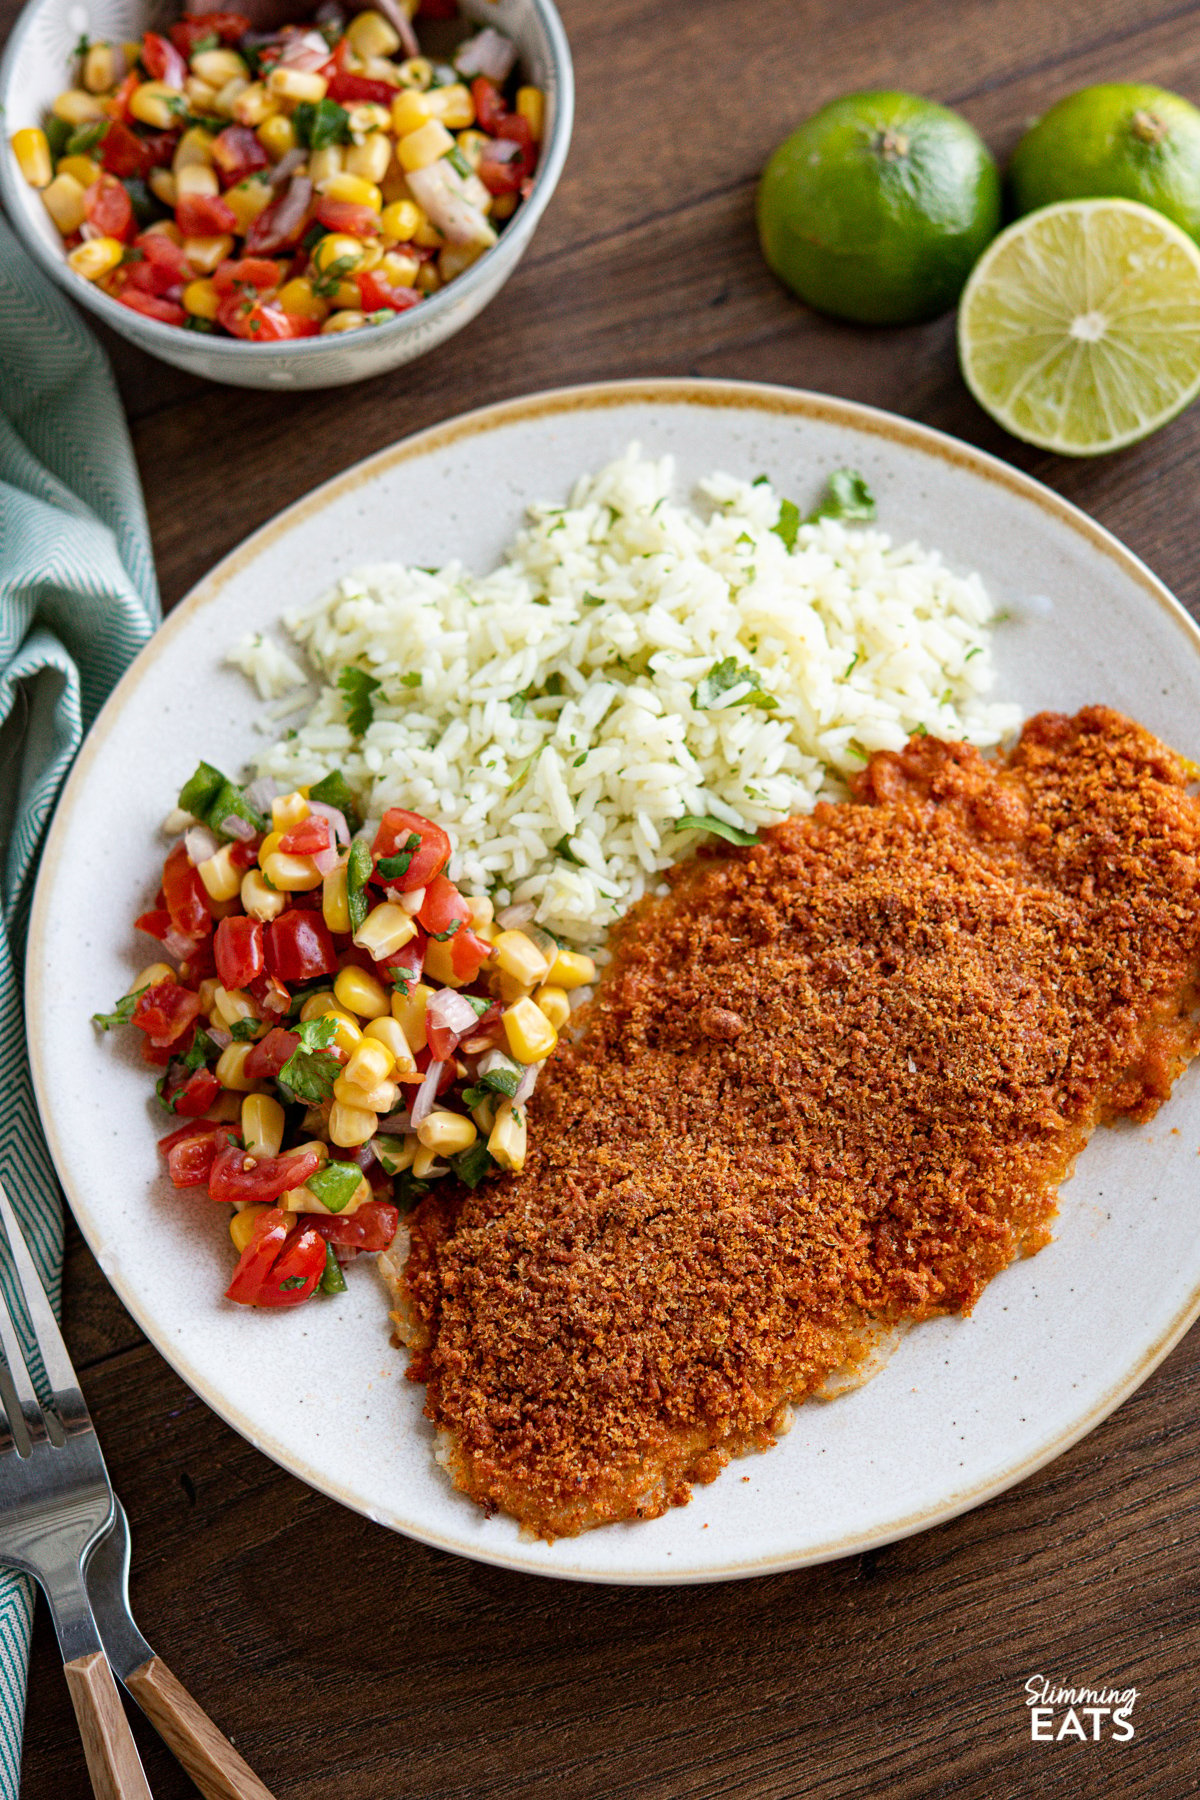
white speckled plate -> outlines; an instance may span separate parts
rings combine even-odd
[[[373,457],[282,514],[221,564],[175,612],[123,680],[85,744],[58,811],[37,888],[29,956],[28,1000],[35,1080],[56,1164],[82,1231],[124,1303],[175,1370],[233,1427],[302,1479],[383,1524],[454,1552],[542,1574],[611,1582],[685,1582],[751,1575],[854,1552],[942,1521],[1016,1482],[1090,1430],[1145,1378],[1200,1312],[1199,1081],[1189,1074],[1151,1127],[1099,1131],[1065,1192],[1054,1243],[994,1281],[970,1320],[946,1319],[913,1330],[877,1380],[831,1405],[807,1405],[778,1449],[737,1462],[667,1517],[547,1545],[525,1540],[506,1517],[488,1519],[449,1487],[433,1460],[421,1389],[404,1380],[404,1358],[390,1346],[385,1291],[369,1264],[352,1268],[346,1298],[274,1316],[223,1303],[230,1262],[225,1209],[172,1189],[160,1172],[146,1072],[132,1045],[96,1037],[88,1015],[111,1004],[146,958],[130,925],[156,885],[160,822],[200,755],[235,771],[252,750],[257,706],[242,678],[221,664],[226,645],[365,559],[494,561],[531,500],[564,495],[573,479],[639,440],[648,451],[676,455],[681,485],[718,468],[749,476],[765,469],[801,501],[815,494],[831,467],[854,465],[870,480],[886,530],[940,547],[954,567],[979,569],[1010,620],[996,632],[1002,692],[1031,711],[1105,701],[1133,715],[1185,753],[1200,760],[1200,633],[1154,577],[1112,537],[1048,491],[998,462],[899,418],[801,392],[729,383],[651,382],[574,389],[501,405],[434,429]]]

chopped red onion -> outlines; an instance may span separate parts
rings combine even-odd
[[[209,1026],[207,1030],[207,1035],[219,1048],[223,1049],[233,1042],[232,1034],[228,1031],[217,1027]]]
[[[533,920],[536,910],[536,905],[532,900],[508,906],[496,914],[496,923],[504,930],[518,928]]]
[[[295,172],[303,166],[306,160],[305,152],[298,148],[285,153],[268,173],[267,178],[269,185],[274,189],[278,189],[285,185]]]
[[[514,1065],[514,1060],[498,1048],[493,1048],[480,1057],[478,1068],[478,1073],[481,1078],[499,1067],[510,1071]]]
[[[439,1085],[446,1066],[443,1061],[431,1062],[425,1074],[410,1110],[412,1127],[416,1129],[434,1108]]]
[[[330,52],[328,43],[318,32],[306,32],[289,40],[275,66],[312,72],[318,70],[329,60]]]
[[[230,814],[220,822],[220,830],[228,837],[247,843],[258,835],[253,825],[248,821],[235,814]]]
[[[167,954],[179,961],[186,961],[196,950],[196,941],[170,927],[162,941]]]
[[[479,1015],[469,1001],[461,994],[450,988],[443,988],[433,995],[428,1002],[427,1018],[453,1035],[454,1042],[448,1047],[452,1050],[461,1038],[476,1028]]]
[[[410,59],[420,57],[420,47],[412,23],[404,6],[397,4],[395,0],[376,0],[377,9],[394,27],[400,37],[405,58]]]
[[[503,139],[494,139],[489,144],[487,150],[487,160],[492,163],[503,164],[516,159],[521,153],[521,147],[515,140]]]
[[[341,859],[336,845],[331,843],[326,849],[311,853],[313,862],[319,873],[324,877],[336,869]]]
[[[520,1104],[527,1100],[533,1092],[543,1065],[539,1062],[526,1065],[513,1096],[513,1105]]]
[[[389,890],[389,895],[393,895],[406,912],[415,916],[420,910],[424,902],[426,890],[424,886],[407,892],[402,893],[397,890]]]
[[[413,1122],[409,1112],[404,1109],[378,1119],[377,1130],[386,1134],[407,1133],[413,1130]]]
[[[335,842],[349,846],[351,840],[351,835],[346,817],[342,811],[324,802],[309,800],[311,814],[325,818],[330,824]]]
[[[279,793],[278,783],[271,776],[260,776],[245,789],[247,801],[256,811],[265,812],[269,810],[271,802]]]
[[[454,59],[456,71],[469,78],[480,75],[501,84],[506,81],[517,59],[517,48],[509,39],[490,27],[486,27],[460,47]]]
[[[197,867],[216,853],[220,846],[217,838],[211,830],[201,825],[196,825],[188,829],[184,836],[184,844],[188,858],[193,867]]]

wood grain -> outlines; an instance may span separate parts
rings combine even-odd
[[[164,1741],[190,1775],[206,1800],[275,1800],[272,1795],[160,1657],[154,1656],[126,1677],[124,1682]]]
[[[1168,1800],[1200,1790],[1195,1661],[1200,1620],[1200,1334],[1193,1333],[1112,1420],[1018,1489],[931,1533],[826,1567],[716,1588],[659,1591],[567,1586],[461,1562],[389,1535],[304,1489],[227,1430],[143,1343],[72,1228],[68,1238],[64,1320],[136,1543],[132,1593],[139,1622],[281,1800],[682,1800],[878,1800]],[[1200,98],[1200,0],[561,0],[579,78],[579,120],[565,175],[525,262],[492,307],[449,344],[417,364],[356,388],[292,397],[223,390],[175,373],[107,337],[134,429],[165,600],[172,604],[226,550],[289,501],[370,451],[468,406],[591,377],[693,374],[781,381],[869,401],[957,434],[1037,475],[1116,532],[1200,614],[1200,407],[1142,446],[1098,463],[1069,463],[1015,444],[980,414],[957,376],[951,317],[911,330],[856,330],[807,312],[770,278],[752,225],[755,178],[774,143],[819,103],[856,86],[905,86],[959,106],[1003,156],[1030,116],[1070,89],[1098,79],[1147,78]],[[38,1614],[23,1771],[25,1800],[85,1793],[86,1775],[48,1624]],[[1137,1685],[1133,1743],[1032,1743],[1022,1684],[1037,1672],[1066,1685]],[[184,1800],[192,1785],[140,1719],[133,1723],[157,1800]]]
[[[66,1663],[63,1671],[78,1725],[85,1760],[95,1800],[152,1800],[109,1663],[101,1652],[94,1652]]]

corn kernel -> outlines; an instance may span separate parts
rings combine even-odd
[[[457,146],[460,153],[473,171],[477,171],[483,157],[483,153],[490,141],[487,135],[477,130],[469,129],[461,132],[457,138]]]
[[[374,102],[357,102],[348,107],[347,124],[354,144],[361,145],[368,136],[376,136],[383,133],[390,133],[392,126],[390,107]]]
[[[377,1140],[374,1147],[387,1173],[391,1175],[398,1174],[411,1167],[420,1146],[415,1133],[405,1133],[402,1139],[387,1133],[382,1143]]]
[[[273,832],[282,835],[309,817],[311,810],[306,796],[297,790],[274,798],[271,803],[272,827]]]
[[[438,270],[443,282],[452,282],[473,265],[490,245],[477,240],[471,244],[460,245],[446,244],[438,256]]]
[[[343,1078],[368,1091],[390,1077],[396,1062],[386,1044],[377,1039],[364,1036],[354,1050],[345,1066]]]
[[[391,23],[379,13],[373,10],[366,10],[354,17],[346,27],[346,35],[352,48],[358,56],[365,58],[373,56],[390,56],[400,48],[401,40]]]
[[[264,1094],[250,1094],[241,1104],[241,1134],[247,1153],[256,1157],[273,1157],[279,1154],[282,1143],[285,1120],[284,1109],[274,1097]]]
[[[268,75],[266,85],[268,93],[278,99],[286,101],[316,103],[324,98],[328,87],[327,79],[317,72],[277,66]]]
[[[549,960],[528,935],[521,930],[503,930],[494,942],[496,964],[500,970],[528,986],[546,980],[550,966]]]
[[[335,264],[344,265],[338,270],[339,274],[348,273],[359,266],[363,259],[364,246],[360,240],[343,233],[330,233],[318,241],[312,253],[312,264],[320,273],[327,273]]]
[[[206,116],[214,113],[217,91],[213,86],[193,75],[188,75],[183,86],[183,94],[193,114]]]
[[[424,213],[412,200],[402,200],[393,203],[382,210],[380,221],[381,233],[385,244],[410,242],[424,220]]]
[[[345,1105],[368,1110],[376,1114],[385,1116],[395,1111],[399,1103],[400,1089],[394,1081],[385,1080],[365,1089],[350,1081],[345,1073],[334,1081],[333,1091],[335,1100]]]
[[[486,1137],[490,1134],[495,1122],[497,1102],[496,1096],[489,1096],[471,1109],[471,1116],[479,1132]]]
[[[239,94],[235,103],[233,116],[237,122],[255,129],[278,110],[278,103],[261,82],[252,82]]]
[[[419,268],[414,284],[419,291],[427,295],[436,292],[443,285],[440,273],[432,262],[424,262]]]
[[[317,991],[307,996],[301,1005],[300,1016],[301,1021],[307,1021],[325,1016],[336,1008],[336,999],[331,989]]]
[[[152,193],[164,204],[173,208],[177,202],[176,180],[172,172],[164,168],[150,170],[147,180]]]
[[[551,963],[546,978],[548,983],[569,991],[594,982],[596,978],[596,966],[592,958],[584,954],[560,948]]]
[[[214,1023],[221,1029],[232,1030],[233,1026],[248,1018],[257,1020],[259,1016],[255,1003],[245,991],[239,989],[229,990],[218,982],[211,1006],[211,1015]]]
[[[220,984],[214,976],[201,981],[197,990],[201,1005],[202,1013],[206,1019],[211,1019],[216,991]]]
[[[57,166],[57,173],[70,175],[85,189],[98,180],[102,172],[100,164],[89,156],[81,154],[60,157]]]
[[[519,197],[517,193],[507,193],[493,197],[489,211],[490,216],[493,222],[503,222],[512,217],[517,208]]]
[[[199,162],[186,163],[174,171],[175,189],[178,197],[188,195],[215,197],[220,193],[220,183],[215,167]]]
[[[74,272],[93,282],[98,281],[121,263],[124,253],[124,246],[120,241],[109,237],[101,237],[84,242],[68,253],[67,262]]]
[[[398,66],[397,75],[403,87],[419,91],[423,91],[429,88],[433,75],[432,63],[427,59],[420,56],[406,60]]]
[[[376,1040],[386,1048],[392,1060],[389,1073],[412,1074],[416,1068],[415,1060],[400,1023],[392,1016],[382,1016],[369,1022],[365,1027],[364,1038],[368,1040]]]
[[[339,1004],[349,1012],[368,1019],[384,1016],[389,1010],[389,998],[381,983],[371,974],[352,965],[339,971],[334,983],[334,991]]]
[[[445,1165],[439,1164],[437,1152],[423,1145],[419,1145],[412,1164],[413,1175],[422,1180],[446,1173]]]
[[[400,138],[397,147],[397,158],[405,171],[416,171],[430,166],[454,148],[454,139],[446,127],[437,120],[432,120]]]
[[[434,119],[436,115],[436,105],[429,96],[412,88],[406,88],[393,98],[391,112],[393,130],[399,138],[416,131]]]
[[[144,229],[142,235],[158,235],[163,236],[178,247],[182,247],[183,239],[182,233],[174,220],[161,219],[153,222]]]
[[[272,190],[267,182],[251,177],[225,191],[224,198],[235,214],[238,231],[244,235],[257,217],[271,204]]]
[[[230,1219],[229,1228],[232,1241],[239,1254],[244,1252],[252,1239],[257,1220],[271,1208],[265,1204],[249,1204],[233,1214]]]
[[[417,936],[417,925],[404,908],[392,902],[383,902],[373,908],[354,935],[352,940],[356,946],[366,949],[377,962],[397,951]]]
[[[308,175],[315,188],[342,171],[344,164],[343,153],[340,146],[330,145],[312,153],[309,159]]]
[[[529,125],[531,134],[536,144],[541,141],[544,129],[544,95],[541,89],[531,86],[523,86],[518,89],[516,100],[516,113],[525,119]]]
[[[242,878],[240,893],[242,905],[247,914],[262,921],[268,921],[278,917],[287,904],[285,895],[267,886],[259,871],[251,869]],[[211,283],[198,283],[190,283],[184,290],[183,303],[187,310],[201,317],[211,317],[216,315],[197,310],[189,297],[198,286],[211,287]]]
[[[277,161],[297,147],[298,140],[294,124],[290,118],[281,113],[268,117],[258,127],[256,133],[259,142],[273,161]]]
[[[84,197],[85,189],[70,174],[60,174],[42,189],[42,198],[48,212],[58,230],[65,236],[79,229],[86,216]]]
[[[136,40],[124,40],[120,47],[122,51],[126,68],[130,69],[135,66],[142,52],[143,46],[141,42]]]
[[[417,1128],[417,1135],[421,1145],[444,1156],[456,1155],[469,1148],[476,1140],[478,1134],[475,1124],[464,1115],[440,1109],[429,1113]]]
[[[375,1133],[377,1126],[377,1115],[369,1109],[346,1104],[336,1099],[330,1111],[328,1128],[330,1140],[339,1147],[352,1148],[367,1142]]]
[[[365,327],[368,323],[367,317],[362,311],[349,307],[341,307],[325,321],[321,328],[321,334],[335,334]]]
[[[285,892],[298,892],[309,891],[321,885],[323,877],[312,856],[298,856],[277,851],[267,857],[262,864],[262,872],[267,881],[278,890]]]
[[[175,970],[164,962],[158,962],[143,968],[126,993],[135,993],[145,987],[168,981],[173,982],[178,981]]]
[[[413,256],[389,252],[382,257],[379,266],[384,278],[392,285],[398,287],[412,287],[421,263]],[[410,896],[405,894],[402,901],[406,906],[406,910],[419,910],[419,905],[414,909],[409,906]]]
[[[492,1157],[504,1169],[519,1173],[525,1164],[527,1144],[527,1131],[524,1108],[515,1108],[511,1100],[506,1099],[497,1108],[496,1119],[488,1138],[487,1148]]]
[[[159,81],[149,81],[138,86],[131,95],[128,104],[129,113],[140,122],[158,129],[167,129],[176,122],[181,100],[179,91]]]
[[[51,110],[55,116],[74,126],[78,126],[104,119],[106,115],[102,102],[94,95],[80,89],[69,89],[60,94],[55,100]]]
[[[21,129],[12,135],[12,147],[22,174],[27,183],[35,188],[44,189],[50,184],[53,176],[53,169],[48,140],[44,131],[35,127]]]
[[[335,1035],[329,1048],[341,1059],[348,1059],[363,1036],[363,1031],[358,1021],[342,1008],[335,1006],[323,1015],[333,1020],[335,1025]]]
[[[474,976],[464,977],[455,972],[453,965],[452,939],[444,942],[431,938],[428,943],[424,960],[424,971],[439,985],[457,988],[466,985],[468,980],[473,980]]]
[[[323,877],[322,912],[325,923],[331,932],[344,933],[350,930],[350,922],[347,889],[347,867],[345,860]],[[285,310],[295,311],[301,316],[305,316],[299,307],[285,306]],[[288,283],[286,287],[301,286],[298,282]],[[319,298],[313,295],[313,303],[320,306]],[[288,291],[285,287],[280,296],[280,303],[284,304],[282,295]],[[311,294],[311,284],[302,284],[308,287]]]
[[[560,1031],[569,1018],[571,1009],[569,999],[564,989],[547,984],[537,989],[533,997],[536,1005],[556,1031]]]
[[[320,190],[329,199],[367,207],[378,213],[382,208],[382,197],[378,188],[375,184],[349,173],[341,172],[322,182]]]
[[[506,1005],[511,1005],[521,999],[532,996],[534,984],[522,982],[519,978],[502,971],[496,971],[496,990],[501,1001]]]
[[[114,45],[103,42],[91,43],[83,58],[81,72],[82,85],[89,92],[98,95],[105,95],[124,75],[124,57]]]
[[[230,233],[208,236],[189,236],[184,239],[182,247],[191,265],[203,274],[211,274],[219,264],[230,256],[234,248],[234,238]]]
[[[197,866],[197,872],[209,896],[216,901],[232,900],[241,892],[242,872],[232,863],[232,845],[226,844]]]
[[[522,998],[506,1009],[503,1015],[504,1028],[511,1055],[523,1063],[540,1062],[550,1055],[557,1040],[557,1031],[531,998]]]
[[[427,101],[433,103],[435,117],[451,130],[465,129],[475,123],[475,108],[470,89],[461,83],[454,83],[435,90],[426,96]]]
[[[392,139],[383,131],[371,131],[362,143],[353,143],[345,148],[344,167],[346,173],[375,185],[382,181],[388,170],[392,157]]]
[[[190,60],[190,69],[194,75],[214,88],[219,89],[233,78],[248,78],[249,71],[246,61],[235,51],[225,46],[195,53]]]
[[[306,1184],[298,1188],[287,1190],[278,1204],[287,1212],[329,1216],[329,1209]],[[337,1216],[344,1217],[352,1216],[371,1196],[370,1184],[363,1178]]]
[[[172,160],[172,171],[177,175],[185,167],[198,165],[208,167],[212,166],[212,134],[198,127],[193,126],[188,128],[182,135],[176,147]]]
[[[215,1066],[214,1073],[223,1088],[246,1093],[255,1091],[255,1082],[246,1076],[244,1070],[245,1062],[253,1047],[251,1043],[235,1041],[226,1046]]]
[[[234,77],[218,90],[213,101],[213,110],[222,117],[232,120],[236,103],[241,93],[250,85],[246,77]]]
[[[428,1003],[434,991],[431,985],[421,982],[412,985],[410,994],[404,995],[397,990],[391,995],[391,1014],[399,1024],[414,1056],[427,1046],[426,1015]]]

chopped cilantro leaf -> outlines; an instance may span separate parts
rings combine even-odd
[[[309,799],[335,808],[343,813],[352,833],[359,829],[361,822],[351,790],[341,770],[334,770],[327,774],[317,783],[310,787]]]
[[[197,1027],[191,1045],[182,1059],[173,1059],[172,1064],[157,1081],[155,1090],[160,1103],[169,1112],[174,1114],[186,1079],[193,1073],[220,1058],[220,1048],[202,1028]],[[175,1090],[169,1093],[166,1088],[170,1080],[176,1080]]]
[[[89,122],[73,131],[66,142],[65,148],[68,155],[87,155],[98,146],[105,136],[109,128],[110,122],[107,118]]]
[[[773,710],[779,705],[777,698],[764,690],[758,672],[750,666],[738,666],[735,656],[731,655],[714,664],[693,693],[693,706],[698,710],[711,709],[721,696],[746,683],[748,691],[730,705],[749,705],[765,710]]]
[[[372,1150],[387,1175],[394,1176],[400,1172],[399,1167],[405,1148],[405,1141],[403,1137],[377,1132],[370,1141]]]
[[[421,839],[418,833],[410,833],[403,846],[393,855],[380,858],[376,865],[376,872],[387,881],[395,880],[406,874],[411,863],[413,855],[420,846]]]
[[[344,697],[344,707],[347,724],[353,736],[361,737],[369,727],[374,715],[374,695],[381,685],[378,679],[363,671],[347,664],[340,672],[336,682]]]
[[[350,141],[351,135],[349,112],[334,100],[324,98],[317,102],[301,102],[293,109],[292,120],[298,142],[304,147],[314,151]]]
[[[809,524],[824,518],[870,520],[876,516],[876,502],[863,476],[850,469],[842,468],[834,471],[829,478],[825,492],[815,509],[802,522]]]
[[[585,608],[594,608],[599,607],[605,604],[604,598],[589,592],[584,594],[581,605]]]
[[[472,1190],[497,1165],[488,1151],[485,1143],[478,1139],[466,1151],[451,1157],[451,1167],[457,1177]]]
[[[361,1170],[356,1162],[330,1161],[308,1178],[305,1184],[331,1213],[340,1213],[348,1204],[358,1190],[363,1178]]]
[[[428,936],[435,941],[445,942],[452,938],[460,929],[464,922],[459,919],[454,919],[445,932],[430,932]]]
[[[301,1043],[280,1069],[277,1078],[278,1083],[297,1099],[311,1105],[318,1105],[331,1096],[334,1082],[340,1073],[341,1066],[337,1058],[327,1051],[336,1034],[336,1021],[326,1016],[316,1019],[298,1022],[295,1028]]]
[[[251,1041],[255,1039],[261,1026],[261,1021],[253,1016],[248,1016],[233,1023],[230,1027],[231,1037],[236,1041]]]
[[[407,688],[420,688],[423,684],[423,675],[421,671],[410,671],[400,676],[400,685]]]
[[[147,990],[144,986],[120,998],[113,1011],[107,1014],[99,1013],[92,1015],[92,1021],[106,1032],[115,1026],[130,1022],[138,999]]]
[[[509,704],[512,716],[518,718],[524,716],[526,710],[529,688],[511,696]]]
[[[445,159],[460,177],[468,181],[473,173],[471,166],[462,152],[456,145],[446,153]]]
[[[468,1091],[485,1097],[490,1092],[511,1098],[515,1093],[523,1072],[521,1065],[506,1058],[503,1064],[498,1063],[487,1072],[478,1077],[476,1087]],[[476,1100],[467,1100],[468,1105],[478,1104]]]
[[[365,886],[373,871],[374,866],[372,852],[364,840],[358,838],[351,846],[347,863],[347,898],[351,932],[356,932],[366,919],[368,908]]]
[[[402,1214],[411,1210],[430,1190],[430,1183],[415,1177],[409,1168],[400,1173],[393,1194],[393,1200]]]
[[[564,834],[554,845],[554,853],[563,860],[576,866],[581,866],[580,859],[570,848],[568,833]]]
[[[797,505],[789,499],[783,499],[780,504],[779,516],[772,530],[781,540],[789,553],[794,550],[801,517]]]
[[[328,1295],[347,1292],[347,1286],[343,1272],[337,1260],[332,1244],[327,1242],[326,1249],[326,1264],[318,1285],[321,1292]]]
[[[411,990],[412,971],[407,968],[392,966],[385,970],[392,982],[396,992],[405,997],[410,996]]]
[[[697,830],[717,836],[735,845],[749,845],[759,842],[757,832],[748,832],[711,816],[686,814],[676,822],[676,830]]]
[[[280,1282],[278,1286],[280,1292],[297,1290],[305,1286],[309,1277],[302,1275],[296,1275]]]

